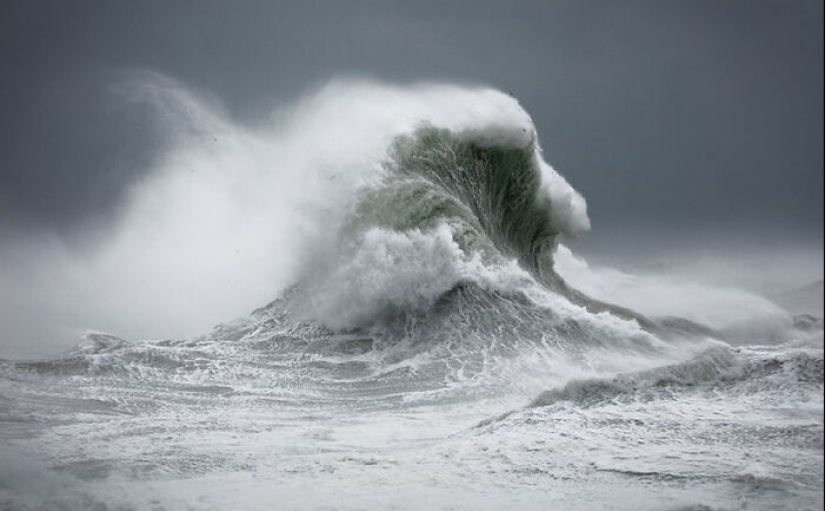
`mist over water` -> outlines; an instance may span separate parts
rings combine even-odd
[[[674,257],[669,265],[656,264],[621,270],[597,265],[591,265],[562,244],[556,254],[556,268],[571,285],[593,297],[627,306],[651,317],[676,317],[688,319],[748,342],[773,342],[785,340],[794,326],[793,316],[800,314],[822,317],[823,299],[821,289],[822,281],[817,272],[819,258],[815,251],[808,253],[792,252],[781,257],[757,257],[761,265],[756,268],[746,268],[755,260],[744,255],[739,259],[701,259],[703,264]],[[795,301],[787,298],[799,295]]]
[[[0,507],[11,509],[271,509],[274,502],[291,509],[608,509],[820,509],[822,502],[822,271],[810,268],[813,285],[784,290],[745,284],[752,275],[692,267],[621,270],[590,263],[559,242],[591,228],[585,200],[545,159],[533,121],[515,98],[494,89],[429,83],[402,87],[363,80],[335,80],[255,125],[233,119],[216,100],[156,73],[140,73],[120,88],[124,96],[156,111],[163,142],[152,167],[130,189],[119,214],[69,242],[48,233],[15,233],[0,250],[2,345],[0,377],[0,457],[15,464],[0,466]],[[29,481],[48,481],[54,494]]]

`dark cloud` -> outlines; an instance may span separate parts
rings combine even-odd
[[[799,232],[821,241],[823,221],[823,5],[819,1],[579,2],[288,2],[102,2],[4,2],[0,14],[0,144],[0,214],[64,230],[116,207],[125,186],[143,171],[158,144],[150,113],[111,94],[111,86],[124,69],[156,70],[219,97],[236,117],[252,119],[324,80],[343,72],[402,82],[424,79],[482,82],[513,93],[534,117],[547,157],[588,200],[595,231],[658,229],[668,226],[719,229],[721,225]]]

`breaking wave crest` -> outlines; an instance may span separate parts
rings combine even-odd
[[[567,288],[552,266],[560,234],[574,234],[590,227],[583,198],[542,159],[535,131],[527,115],[511,97],[492,91],[484,91],[486,101],[504,114],[492,121],[484,119],[456,127],[447,127],[430,118],[419,119],[406,130],[389,140],[382,153],[380,179],[354,191],[355,201],[334,237],[328,254],[316,258],[299,286],[304,317],[311,317],[334,329],[364,326],[392,315],[420,312],[434,305],[441,297],[461,283],[470,282],[490,290],[508,293],[537,284],[561,294]]]

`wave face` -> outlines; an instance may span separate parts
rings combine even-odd
[[[512,257],[542,280],[555,281],[556,277],[552,270],[552,254],[556,247],[558,237],[565,225],[558,217],[569,204],[554,208],[548,194],[542,194],[535,143],[531,142],[523,147],[490,144],[484,145],[478,141],[462,139],[445,130],[421,128],[413,136],[402,138],[395,143],[393,163],[397,172],[411,181],[419,181],[419,188],[414,186],[393,204],[406,212],[389,226],[400,229],[446,221],[457,224],[455,228],[463,242],[460,247],[466,252],[484,244],[479,238],[484,237],[504,256]]]
[[[263,306],[202,336],[135,341],[105,333],[89,333],[77,347],[55,358],[0,362],[0,460],[0,502],[2,509],[271,509],[274,502],[286,509],[740,509],[820,509],[822,502],[822,319],[781,332],[771,346],[759,346],[700,324],[679,318],[652,318],[587,297],[567,284],[555,268],[579,262],[558,242],[589,227],[585,201],[544,159],[532,121],[514,98],[492,89],[429,85],[401,88],[365,82],[334,82],[280,115],[278,128],[238,127],[177,84],[164,81],[150,89],[186,128],[154,174],[135,190],[110,242],[104,243],[90,267],[102,269],[139,246],[145,259],[165,258],[185,274],[186,262],[202,252],[200,267],[246,282],[245,267],[225,265],[226,248],[267,276],[248,290]],[[178,311],[163,293],[150,294],[162,306]],[[598,272],[578,278],[598,289]],[[135,274],[156,268],[135,259]],[[201,226],[217,210],[220,223]],[[262,300],[258,287],[272,287]],[[203,295],[217,290],[206,282]]]
[[[528,281],[561,294],[567,289],[553,267],[553,256],[561,234],[574,234],[590,228],[584,199],[542,159],[534,128],[528,116],[511,97],[491,90],[473,91],[495,107],[498,116],[488,121],[485,115],[466,114],[470,121],[447,127],[435,118],[421,117],[387,142],[380,160],[380,180],[353,189],[354,200],[334,238],[331,258],[316,257],[310,269],[311,276],[299,285],[307,315],[334,329],[363,326],[382,319],[389,313],[422,312],[459,284],[471,282],[493,291],[513,292]],[[449,118],[462,117],[460,103]],[[423,95],[444,93],[428,89]],[[476,104],[469,104],[473,111],[483,109]]]

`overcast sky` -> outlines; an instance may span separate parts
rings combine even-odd
[[[127,184],[146,169],[157,142],[148,113],[125,103],[110,91],[119,74],[132,69],[155,70],[219,98],[238,119],[254,119],[336,75],[353,74],[402,83],[430,79],[486,84],[512,93],[534,118],[546,158],[587,198],[595,236],[611,231],[714,230],[724,238],[732,226],[823,242],[823,4],[821,0],[733,1],[602,1],[471,2],[221,1],[7,1],[0,3],[0,213],[4,223],[53,228],[67,236],[74,225],[111,213]]]

